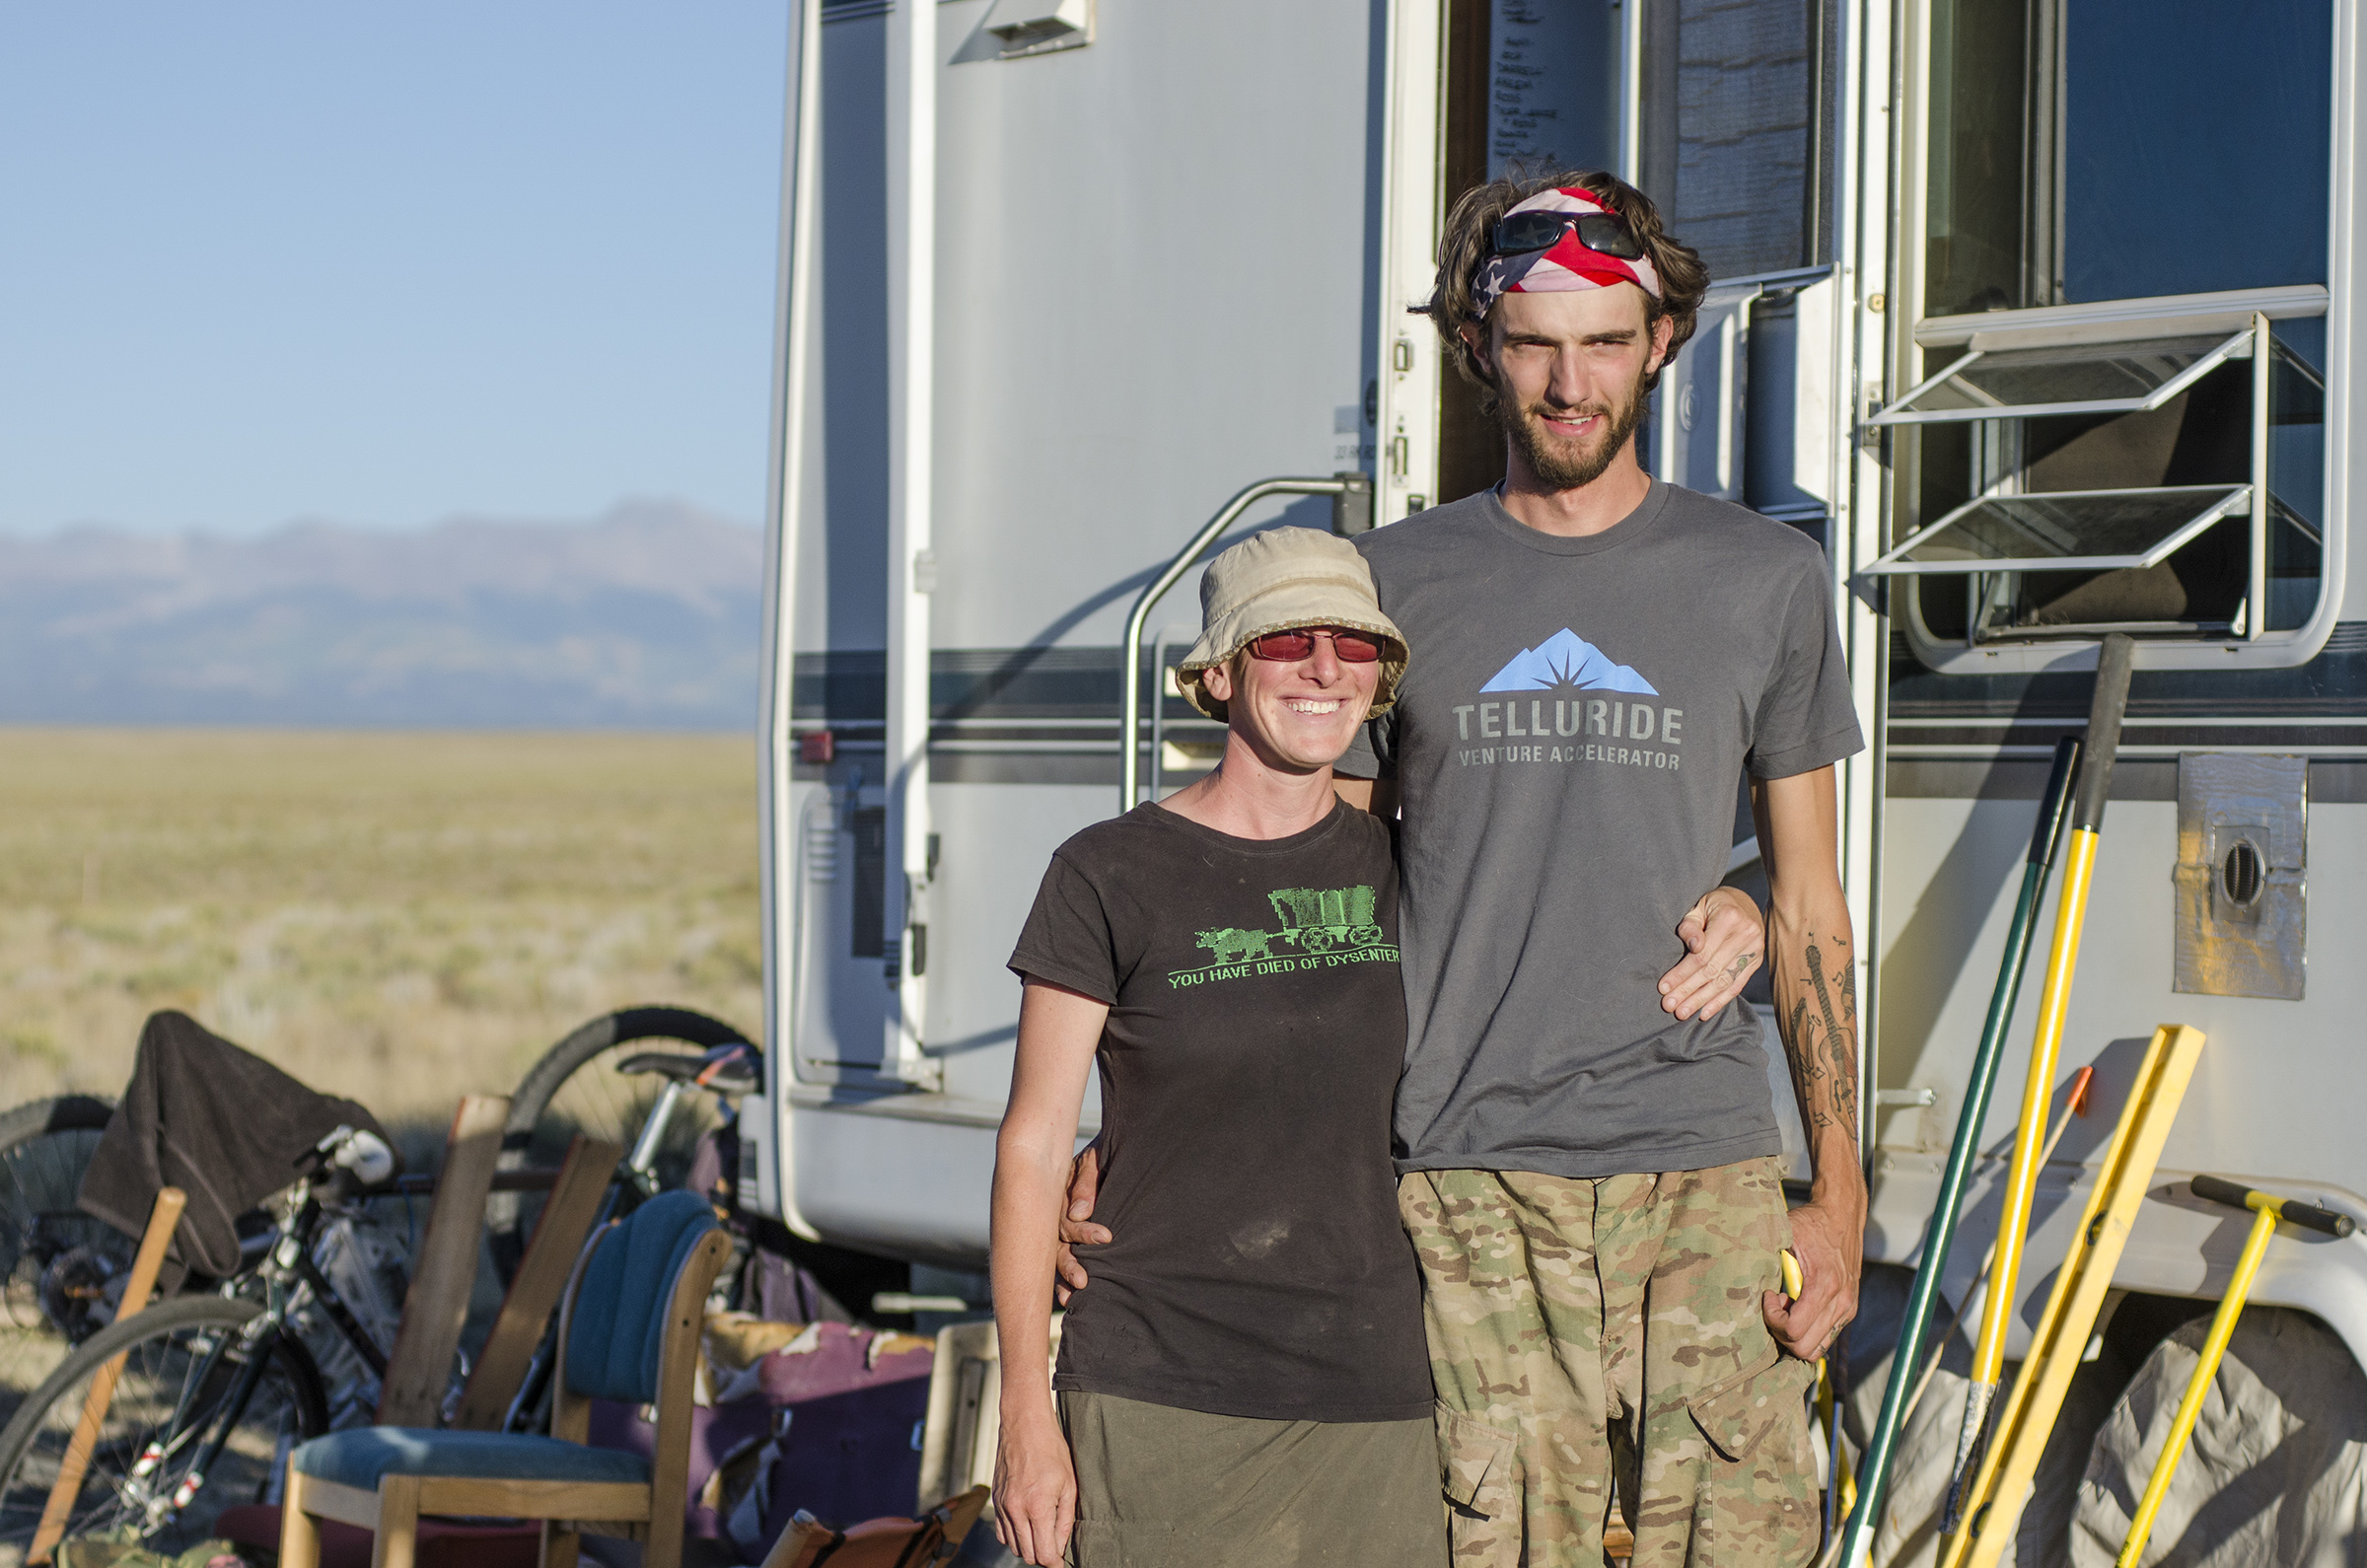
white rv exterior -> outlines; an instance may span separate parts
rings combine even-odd
[[[2278,26],[2234,29],[2191,0],[1211,0],[1187,7],[1130,0],[805,0],[791,78],[763,757],[769,1114],[752,1117],[762,1205],[806,1236],[948,1267],[983,1267],[993,1140],[1010,1070],[1019,987],[1002,965],[1052,847],[1118,807],[1121,627],[1136,597],[1230,494],[1270,476],[1370,475],[1378,526],[1475,487],[1468,416],[1418,317],[1440,215],[1462,182],[1522,153],[1615,167],[1655,195],[1719,284],[1650,424],[1656,472],[1787,519],[1826,541],[1870,751],[1843,767],[1844,872],[1863,941],[1873,1260],[1911,1262],[1964,1092],[2052,740],[2082,722],[2099,638],[2129,630],[2137,671],[2064,1049],[2064,1070],[2095,1063],[2100,1101],[2046,1172],[2019,1324],[2026,1338],[2145,1038],[2158,1022],[2194,1024],[2210,1038],[2116,1283],[2134,1292],[2215,1298],[2245,1225],[2181,1195],[2179,1177],[2207,1170],[2367,1217],[2367,586],[2348,583],[2360,219],[2356,0],[2292,0]],[[2367,1233],[2340,1241],[2284,1233],[2252,1298],[2315,1313],[2367,1363]],[[1203,761],[1212,730],[1148,684],[1196,628],[1196,573],[1149,614],[1141,761],[1160,789]],[[1985,1148],[2010,1134],[2039,984],[2026,984]],[[1946,1293],[1960,1297],[1993,1226],[1994,1192],[1979,1186]],[[1254,509],[1244,526],[1329,524],[1328,501]]]

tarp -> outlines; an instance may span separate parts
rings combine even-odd
[[[2243,1314],[2201,1408],[2189,1447],[2177,1469],[2141,1562],[2190,1568],[2367,1568],[2367,1378],[2338,1336],[2307,1314],[2280,1308],[2253,1308]],[[2195,1370],[2208,1321],[2189,1321],[2159,1344],[2141,1365],[2094,1444],[2071,1523],[2069,1559],[2075,1568],[2112,1568],[2184,1393]]]

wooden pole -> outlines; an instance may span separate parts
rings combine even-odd
[[[29,1564],[48,1562],[65,1530],[88,1470],[100,1430],[128,1358],[128,1349],[108,1360],[92,1380],[78,1423],[67,1448],[28,1554]],[[168,1247],[187,1202],[184,1190],[167,1185],[159,1190],[113,1320],[118,1323],[140,1313],[148,1305]]]
[[[458,1105],[425,1234],[412,1258],[412,1275],[377,1410],[378,1426],[441,1427],[444,1401],[469,1302],[483,1239],[485,1212],[510,1105],[508,1096],[466,1096]]]

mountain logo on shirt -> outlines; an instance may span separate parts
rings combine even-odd
[[[1534,648],[1521,651],[1480,688],[1486,692],[1567,689],[1600,689],[1658,695],[1657,689],[1630,666],[1617,664],[1594,645],[1566,627]]]

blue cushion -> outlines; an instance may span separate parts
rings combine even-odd
[[[665,1315],[678,1276],[700,1238],[717,1227],[711,1207],[698,1194],[680,1190],[663,1193],[641,1206],[601,1241],[587,1266],[577,1294],[566,1354],[566,1380],[573,1393],[630,1404],[652,1403],[658,1396]]]
[[[387,1427],[365,1427],[336,1432],[301,1445],[292,1456],[297,1469],[306,1475],[373,1492],[384,1474],[648,1484],[650,1461],[638,1454],[587,1447],[542,1436],[476,1431],[447,1431]]]

